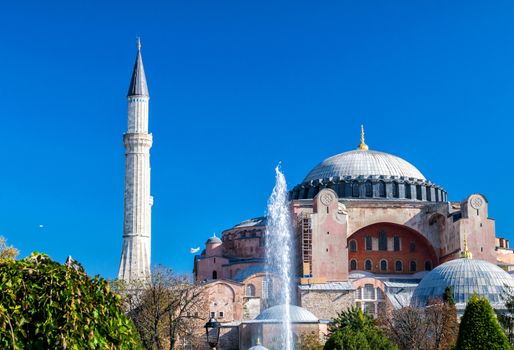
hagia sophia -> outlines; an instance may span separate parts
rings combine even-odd
[[[507,239],[496,237],[495,221],[489,217],[487,197],[476,192],[460,201],[450,201],[444,188],[430,181],[413,165],[403,159],[388,153],[369,149],[362,126],[358,148],[325,159],[311,170],[301,182],[289,191],[289,210],[294,223],[295,295],[290,311],[295,338],[306,332],[321,337],[327,333],[328,324],[342,310],[354,305],[374,316],[387,309],[409,306],[426,306],[431,299],[441,298],[447,286],[452,286],[458,312],[462,313],[473,292],[487,297],[495,308],[503,308],[503,296],[514,288],[514,279],[509,273],[514,267],[514,254]],[[259,217],[242,222],[224,231],[220,237],[209,237],[203,251],[194,258],[193,277],[205,288],[207,299],[206,319],[215,318],[222,325],[220,348],[246,350],[260,342],[269,347],[277,337],[275,325],[283,321],[284,305],[276,305],[272,297],[278,290],[265,270],[266,217]],[[123,243],[118,278],[127,282],[149,278],[151,258],[151,211],[153,200],[150,190],[150,149],[154,140],[148,130],[149,93],[139,44],[128,94],[128,126],[123,138],[125,147],[125,194]]]
[[[296,240],[295,263],[297,275],[296,306],[293,310],[294,323],[300,331],[326,332],[327,323],[340,311],[354,304],[367,312],[375,315],[388,306],[395,308],[426,303],[431,298],[441,297],[448,283],[452,283],[458,309],[461,313],[469,297],[475,292],[488,296],[493,304],[501,304],[500,296],[506,288],[514,288],[514,279],[506,272],[514,267],[514,254],[506,239],[496,237],[494,220],[488,216],[488,199],[482,194],[472,194],[460,201],[448,201],[448,194],[440,185],[432,183],[413,165],[395,155],[368,149],[362,127],[360,143],[357,148],[325,159],[310,171],[302,182],[290,190],[291,210],[295,224]],[[264,339],[268,333],[263,328],[280,320],[280,306],[271,307],[267,299],[271,293],[265,274],[264,265],[266,218],[262,217],[242,222],[224,231],[220,237],[209,237],[203,251],[194,258],[194,275],[197,281],[204,281],[209,291],[210,316],[218,319],[226,327],[225,348],[237,341],[244,350],[255,343],[249,334],[260,334]]]

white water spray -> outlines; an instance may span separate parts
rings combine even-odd
[[[293,251],[292,226],[286,180],[280,169],[280,165],[275,168],[276,174],[276,183],[268,202],[268,213],[266,233],[266,264],[268,275],[273,274],[273,287],[270,288],[272,296],[272,301],[275,305],[280,304],[284,305],[284,313],[281,325],[282,329],[279,349],[292,350],[294,346],[292,337],[290,307],[292,299],[292,291],[291,284],[293,275],[292,268],[292,249]],[[268,284],[272,281],[268,276]]]

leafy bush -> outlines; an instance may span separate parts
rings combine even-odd
[[[106,280],[97,276],[91,279],[77,262],[70,261],[63,265],[53,261],[46,255],[34,253],[29,257],[21,260],[5,259],[0,260],[0,349],[140,349],[137,333],[132,324],[122,313],[120,297],[111,291]]]
[[[377,350],[394,350],[396,347],[373,322],[373,319],[368,315],[363,313],[361,309],[357,307],[353,307],[344,312],[339,313],[333,324],[329,327],[331,334],[324,347],[325,350],[366,350],[370,349]]]
[[[496,350],[511,349],[507,337],[501,328],[487,299],[483,297],[478,297],[475,293],[468,302],[460,325],[459,333],[455,349],[458,350]]]

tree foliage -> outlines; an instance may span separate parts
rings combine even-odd
[[[5,237],[1,236],[0,237],[0,260],[3,259],[14,259],[18,256],[19,252],[15,247],[7,245]]]
[[[331,334],[324,347],[325,350],[338,350],[342,349],[357,350],[366,350],[370,349],[377,350],[392,350],[397,348],[383,333],[374,323],[372,318],[368,315],[363,313],[361,309],[357,307],[353,307],[338,314],[333,323],[329,328]]]
[[[319,335],[318,332],[313,332],[309,333],[305,332],[300,335],[299,342],[299,344],[297,344],[297,349],[300,350],[323,350],[324,347]]]
[[[143,345],[146,349],[177,349],[178,345],[186,343],[193,347],[200,343],[205,344],[204,327],[206,311],[204,288],[200,285],[193,283],[189,277],[182,275],[175,275],[171,269],[160,266],[153,270],[149,281],[135,282],[128,285],[121,285],[128,313],[127,314],[133,322],[141,338]]]
[[[105,280],[97,276],[91,279],[77,262],[70,261],[63,265],[53,261],[46,255],[34,253],[29,257],[21,260],[4,259],[0,261],[0,348],[9,349],[140,349],[137,333],[132,324],[133,323],[122,314],[120,297],[113,293]]]
[[[468,302],[463,316],[461,320],[460,328],[455,350],[496,350],[511,349],[507,338],[500,326],[496,318],[492,308],[487,299],[483,297],[478,297],[475,293]]]

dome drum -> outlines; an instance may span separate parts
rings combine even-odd
[[[357,199],[391,199],[436,202],[443,202],[447,201],[447,193],[440,187],[428,181],[419,179],[396,176],[381,176],[373,175],[371,176],[347,176],[341,177],[337,176],[324,179],[318,179],[305,182],[293,188],[290,194],[291,200],[306,199],[313,199],[323,188],[329,188],[335,191],[340,198]]]

